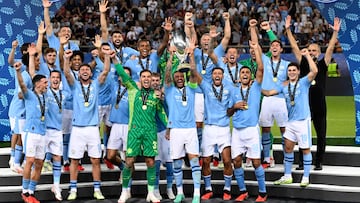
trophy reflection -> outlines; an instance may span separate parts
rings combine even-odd
[[[187,37],[185,35],[184,31],[180,30],[177,30],[172,33],[172,38],[169,45],[177,47],[176,48],[175,55],[176,55],[180,62],[177,68],[178,71],[183,72],[188,72],[190,69],[190,64],[186,62],[188,57],[188,52],[187,54],[186,49],[189,45],[189,41]]]

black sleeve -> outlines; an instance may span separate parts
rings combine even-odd
[[[310,72],[310,68],[307,60],[303,55],[300,62],[300,78],[301,78],[305,76]]]

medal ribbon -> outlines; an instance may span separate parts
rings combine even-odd
[[[53,89],[50,88],[51,91],[54,97],[59,108],[60,113],[62,109],[62,104],[61,106],[62,102],[62,93],[60,89],[59,92],[59,98],[57,95],[53,90]]]
[[[42,103],[39,96],[36,92],[34,92],[37,97],[40,107],[41,113],[41,117],[42,119],[45,115],[45,97],[43,93],[42,95],[42,101],[43,99]]]
[[[216,98],[217,98],[220,103],[222,101],[223,89],[223,85],[222,83],[220,87],[220,91],[219,94],[216,90],[215,86],[213,85],[212,84],[212,89]]]
[[[123,55],[122,51],[123,53],[122,46],[120,46],[119,49],[116,49],[116,55],[117,55],[119,59],[121,64],[123,63]],[[118,50],[120,51],[117,51]]]
[[[244,94],[242,88],[240,88],[240,90],[241,96],[243,101],[247,102],[248,100],[249,93],[250,91],[250,86],[251,88],[250,84],[247,88],[245,95]]]
[[[232,81],[233,81],[234,84],[236,84],[236,82],[238,74],[237,75],[238,71],[238,63],[236,63],[235,76],[235,78],[233,75],[231,70],[229,66],[229,64],[227,64],[227,68]]]
[[[202,70],[204,70],[205,71],[209,60],[209,56],[207,57],[205,63],[204,60],[204,54],[202,49],[201,56],[202,66]]]
[[[150,58],[149,60],[150,57],[147,57],[146,63],[146,67],[144,67],[144,66],[141,59],[139,57],[139,63],[142,69],[142,70],[146,70],[144,69],[149,70],[149,62]]]
[[[289,80],[288,89],[290,100],[290,102],[294,102],[295,98],[295,94],[296,88],[298,84],[299,79],[298,78],[294,86],[293,91],[291,91],[291,87],[290,82]]]
[[[85,94],[85,90],[83,85],[80,81],[81,87],[81,89],[84,97],[84,101],[87,102],[89,101],[90,90],[91,82],[89,84],[87,88],[87,92]]]
[[[145,91],[141,91],[141,95],[142,101],[143,106],[146,105],[147,100],[149,95],[149,90],[143,90]]]
[[[271,57],[270,61],[271,59],[271,66],[273,74],[273,77],[276,78],[277,76],[281,61],[281,57],[278,62],[275,71],[273,65],[273,61]]]
[[[121,86],[121,82],[119,82],[119,87],[118,88],[116,101],[116,105],[119,104],[120,101],[126,92],[127,90],[127,88],[124,88],[122,92],[120,94]]]
[[[186,102],[186,87],[184,86],[182,90],[180,88],[179,90],[181,91],[182,95],[182,101],[185,102]]]
[[[78,80],[78,77],[77,77],[75,72],[73,71],[75,70],[70,69],[72,72],[75,80]]]

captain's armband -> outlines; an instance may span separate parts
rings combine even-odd
[[[190,88],[194,89],[198,87],[198,84],[196,83],[189,82],[188,85]]]

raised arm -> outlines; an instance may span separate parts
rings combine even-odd
[[[98,80],[100,84],[103,84],[106,80],[108,74],[110,70],[110,66],[111,62],[110,61],[110,57],[113,58],[117,55],[116,54],[115,51],[110,49],[111,50],[105,50],[107,51],[103,50],[103,51],[105,55],[104,56],[104,66],[103,70],[99,76],[98,75]]]
[[[290,44],[292,49],[292,51],[296,58],[299,63],[300,63],[302,56],[301,52],[293,35],[290,28],[291,24],[291,17],[289,14],[286,18],[285,25],[286,33]]]
[[[310,81],[314,80],[318,72],[318,70],[317,66],[314,61],[310,55],[308,51],[308,49],[302,49],[301,51],[301,55],[305,57],[307,59],[309,66],[310,71],[307,75],[309,81]]]
[[[51,8],[52,2],[48,0],[43,0],[42,2],[44,9],[44,18],[45,24],[47,27],[46,32],[47,36],[52,35],[53,33],[53,28],[51,22],[49,11],[50,6]]]
[[[172,25],[172,21],[170,17],[166,18],[165,19],[164,25],[162,25],[163,28],[165,33],[162,41],[157,50],[157,55],[160,56],[162,55],[164,51],[168,44],[169,38],[169,36],[173,28]]]
[[[261,29],[265,30],[269,38],[270,42],[275,41],[273,40],[277,40],[277,36],[276,35],[271,29],[270,25],[268,21],[263,21],[260,25]]]
[[[29,60],[29,68],[28,66],[29,73],[32,79],[36,74],[35,69],[35,55],[37,52],[35,44],[32,43],[28,48]]]
[[[187,12],[185,13],[184,22],[184,31],[186,35],[186,36],[189,40],[194,39],[196,40],[196,45],[197,43],[197,36],[195,28],[194,23],[192,20],[192,18],[193,14],[191,12]]]
[[[250,19],[249,24],[249,28],[251,40],[253,43],[258,44],[258,33],[257,26],[256,28],[258,22],[257,21],[256,19]]]
[[[11,66],[13,66],[15,62],[15,55],[16,49],[18,45],[18,41],[17,40],[13,40],[15,41],[12,41],[12,47],[8,57],[8,64]]]
[[[218,60],[218,58],[216,54],[214,52],[214,47],[215,41],[218,36],[221,33],[217,33],[216,30],[216,26],[213,25],[211,26],[210,27],[209,33],[210,37],[210,41],[208,51],[208,55],[214,64],[217,64]]]
[[[64,44],[68,43],[67,42],[67,40],[65,36],[61,36],[63,37],[59,37],[60,44],[59,51],[59,56],[60,68],[61,70],[65,69],[63,68],[64,66]]]
[[[14,64],[14,65],[16,72],[19,86],[23,94],[26,94],[27,93],[27,89],[26,84],[25,85],[21,72],[21,68],[22,64],[21,62],[17,62],[15,63]]]
[[[70,66],[70,57],[71,57],[73,53],[71,49],[64,51],[63,56],[64,61],[63,70],[65,77],[68,82],[68,84],[72,86],[74,83],[74,79],[71,73]]]
[[[100,52],[102,52],[101,47],[102,43],[102,39],[100,35],[95,35],[95,39],[96,40],[92,41],[93,46],[97,49],[92,50],[91,53],[92,54],[93,58],[100,57]],[[95,60],[94,60],[89,64],[92,69],[93,70],[96,66],[97,65]]]
[[[166,85],[169,86],[173,83],[172,74],[172,67],[173,63],[172,65],[173,56],[176,50],[176,47],[174,46],[170,46],[168,52],[169,50],[169,55],[170,55],[167,61],[165,73],[165,78],[164,80]]]
[[[224,50],[226,50],[230,40],[231,36],[231,31],[230,18],[230,14],[228,12],[224,12],[223,15],[222,15],[225,22],[224,31],[224,36],[222,40],[221,41],[222,46]]]
[[[114,65],[118,75],[120,76],[125,87],[129,90],[134,89],[138,89],[138,87],[137,85],[125,71],[123,67],[118,60],[116,56],[114,56],[111,58]]]
[[[256,81],[259,83],[262,83],[263,78],[263,74],[264,70],[262,59],[262,50],[258,43],[254,43],[253,41],[249,41],[249,43],[250,47],[254,49],[255,54],[255,58],[257,65],[256,77]]]
[[[100,18],[101,32],[101,37],[103,41],[108,41],[108,31],[106,17],[106,13],[109,8],[107,7],[108,3],[108,0],[101,0],[99,3]]]
[[[95,41],[92,41],[92,43],[94,46],[95,47],[100,51],[101,45],[102,45],[102,41],[100,35],[95,35]]]
[[[328,44],[328,46],[326,50],[324,58],[326,65],[328,65],[330,63],[332,56],[333,51],[337,40],[339,29],[340,31],[341,20],[337,17],[335,17],[334,20],[334,25],[330,27],[334,28],[333,29],[333,33],[331,38]]]
[[[43,38],[46,31],[46,27],[45,26],[44,21],[41,21],[38,27],[38,36],[36,46],[37,53],[39,54],[39,57],[41,57],[42,53]]]
[[[97,49],[93,49],[92,51],[91,49],[91,54],[93,59],[89,64],[92,70],[96,67],[97,63],[96,64],[95,58],[99,56],[99,50]]]
[[[200,84],[202,82],[202,78],[198,72],[196,68],[196,64],[195,60],[194,51],[196,47],[195,42],[197,40],[193,39],[190,42],[189,46],[186,51],[190,59],[190,83],[195,83]]]

